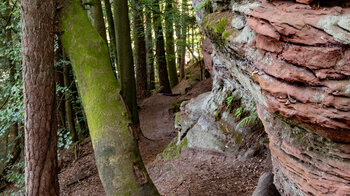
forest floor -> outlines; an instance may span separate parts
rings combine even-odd
[[[140,114],[141,129],[146,138],[142,137],[139,143],[140,151],[144,162],[153,181],[162,195],[173,196],[177,195],[181,196],[200,195],[218,195],[222,196],[226,195],[239,196],[251,195],[255,188],[260,175],[266,171],[272,170],[266,154],[262,154],[242,162],[217,152],[200,149],[183,148],[178,157],[174,157],[167,160],[163,158],[160,154],[176,136],[177,132],[174,127],[174,112],[168,109],[173,107],[175,103],[195,97],[200,94],[211,90],[211,80],[207,79],[196,84],[185,95],[179,96],[167,96],[155,93],[151,96],[139,102],[140,110]],[[105,195],[97,171],[90,139],[86,140],[73,150],[68,150],[62,153],[60,164],[61,168],[59,176],[60,188],[60,195]]]

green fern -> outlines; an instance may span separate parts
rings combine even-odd
[[[235,118],[240,119],[243,114],[245,113],[245,109],[243,107],[239,107],[239,109],[238,107],[233,115]]]
[[[261,126],[262,124],[262,123],[259,118],[257,112],[256,107],[256,103],[252,100],[251,106],[253,107],[251,111],[250,112],[249,116],[245,117],[241,120],[240,120],[236,126],[236,130],[240,129],[241,128],[246,128],[256,126],[256,125]],[[235,113],[235,114],[233,115],[238,116],[238,114],[242,115],[243,114],[239,109],[241,108],[238,108]]]
[[[214,27],[213,29],[215,33],[222,34],[225,30],[228,22],[227,18],[221,18]]]
[[[240,121],[239,122],[236,126],[236,130],[240,129],[241,128],[245,128],[252,127],[258,124],[259,123],[259,119],[257,113],[254,113],[244,118]]]
[[[237,91],[233,91],[235,92],[232,92],[230,96],[228,96],[225,100],[227,106],[227,110],[230,114],[231,113],[232,105],[233,102],[239,100],[241,98],[239,92]]]
[[[196,7],[195,6],[195,11],[198,12],[202,10],[204,8],[208,6],[211,2],[211,0],[203,0],[202,2],[198,3]]]

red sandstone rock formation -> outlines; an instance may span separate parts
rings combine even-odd
[[[314,2],[311,0],[297,0],[296,2],[290,1],[261,1],[257,2],[245,1],[240,2],[232,1],[232,9],[224,13],[213,13],[205,18],[219,22],[221,17],[226,17],[237,24],[237,20],[245,24],[245,28],[237,28],[229,22],[226,27],[225,31],[227,38],[213,31],[213,21],[202,23],[205,33],[215,45],[214,49],[229,71],[234,72],[237,81],[244,87],[252,93],[258,103],[258,111],[270,139],[270,149],[272,153],[275,177],[275,184],[283,195],[350,195],[350,63],[350,5],[345,1],[334,1],[330,5],[323,1],[314,5],[306,5]],[[247,73],[248,77],[237,74],[242,72]],[[236,66],[241,72],[232,71]],[[256,88],[260,88],[260,92],[252,92]],[[255,85],[259,87],[250,88]]]

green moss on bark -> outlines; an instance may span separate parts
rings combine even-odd
[[[96,162],[101,180],[107,195],[159,195],[147,174],[138,151],[137,145],[128,127],[130,122],[126,115],[126,112],[119,94],[120,89],[111,67],[107,45],[92,26],[81,6],[79,0],[63,0],[63,9],[61,15],[61,26],[64,31],[62,38],[62,43],[71,60],[74,71],[78,84],[78,88],[86,114],[91,137],[96,158]],[[136,175],[135,168],[141,168],[140,171],[146,175],[146,182],[140,180]]]

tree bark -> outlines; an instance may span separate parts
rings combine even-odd
[[[58,195],[57,162],[57,131],[55,98],[54,55],[54,13],[55,9],[53,0],[22,0],[21,4],[22,10],[22,49],[23,71],[24,88],[25,126],[25,161],[26,165],[25,170],[26,195]]]
[[[98,169],[101,180],[107,195],[159,195],[151,180],[147,174],[139,153],[137,143],[134,139],[133,133],[129,131],[128,126],[130,122],[126,115],[126,111],[123,105],[123,101],[119,95],[119,87],[116,79],[110,66],[110,61],[107,46],[90,24],[88,19],[81,6],[79,0],[63,0],[63,9],[61,15],[61,26],[64,31],[62,38],[62,42],[65,49],[72,62],[73,69],[78,83],[78,88],[86,114]],[[127,0],[119,1],[115,1],[120,7],[116,10],[117,15],[121,18],[121,12],[127,14],[127,2]],[[123,51],[118,49],[118,54],[123,54]],[[127,29],[122,29],[129,33]],[[126,21],[119,21],[126,23]]]
[[[146,16],[146,58],[148,74],[148,90],[156,89],[155,88],[155,82],[154,63],[154,56],[153,49],[154,43],[153,45],[152,26],[152,15],[151,11],[150,6],[146,6],[145,10]],[[150,0],[147,2],[149,3],[151,1]]]
[[[106,30],[104,21],[102,8],[101,1],[102,0],[94,0],[93,13],[94,22],[94,26],[95,28],[106,43],[107,43]]]
[[[174,36],[173,17],[174,17],[173,10],[173,1],[171,0],[166,0],[165,11],[165,27],[166,47],[166,52],[167,56],[166,57],[168,70],[169,72],[170,86],[173,87],[178,84],[178,80],[176,68],[176,64],[175,60],[176,60],[174,45]]]
[[[138,98],[142,98],[146,97],[148,91],[147,90],[147,73],[146,52],[146,48],[144,28],[143,11],[143,7],[139,0],[132,0],[133,25],[134,45],[135,54],[136,76],[136,82],[137,96]]]
[[[157,1],[153,2],[153,23],[155,35],[156,52],[157,64],[158,68],[159,80],[161,88],[161,92],[166,93],[172,93],[171,90],[169,81],[168,76],[165,53],[164,44],[164,38],[163,33],[162,22],[160,14],[161,14],[160,9],[159,3],[160,2]]]
[[[131,47],[130,28],[130,23],[128,15],[128,5],[126,0],[114,0],[115,19],[116,37],[117,38],[116,42],[118,58],[118,64],[120,69],[121,89],[121,94],[123,97],[130,113],[130,117],[135,125],[139,122],[138,116],[136,96],[136,86],[134,68],[133,56]]]

